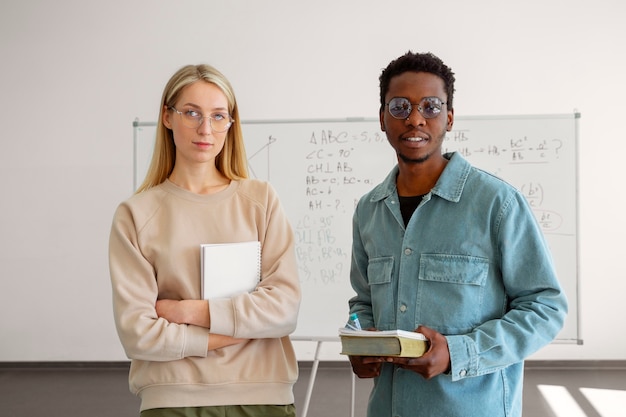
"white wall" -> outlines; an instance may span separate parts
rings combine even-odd
[[[570,1],[530,0],[514,2],[449,0],[444,2],[357,0],[276,1],[138,0],[134,1],[14,0],[0,3],[0,124],[3,134],[0,155],[0,175],[6,187],[0,205],[0,361],[92,361],[125,360],[113,326],[107,260],[108,234],[114,207],[132,193],[132,120],[155,120],[162,88],[171,74],[183,64],[209,62],[224,72],[236,88],[243,119],[333,118],[377,115],[378,75],[387,62],[408,50],[434,52],[453,68],[457,76],[456,115],[477,115],[567,113],[580,110],[580,305],[583,345],[550,345],[535,355],[535,359],[626,360],[626,336],[621,308],[626,290],[626,271],[622,262],[626,225],[622,212],[626,204],[622,183],[626,148],[623,132],[626,60],[622,44],[626,38],[625,5],[620,0]],[[322,358],[336,358],[337,345],[324,346]],[[304,360],[314,349],[309,345],[298,348]]]

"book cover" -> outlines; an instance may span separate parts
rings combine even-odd
[[[428,341],[425,336],[420,333],[411,332],[400,330],[376,331],[351,330],[343,328],[339,328],[339,335],[341,340],[342,348],[341,354],[355,356],[384,356],[417,357],[422,356],[428,349]]]
[[[201,244],[201,290],[203,299],[228,298],[240,293],[253,291],[259,283],[261,276],[261,249],[259,241],[251,241],[247,242],[206,244]]]

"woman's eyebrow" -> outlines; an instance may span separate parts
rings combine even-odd
[[[195,109],[201,110],[203,108],[202,107],[192,102],[187,102],[189,103],[183,103],[181,107],[183,106],[192,107]],[[215,107],[209,110],[212,111],[221,111],[228,112],[228,108],[226,107]]]

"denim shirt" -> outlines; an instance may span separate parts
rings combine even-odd
[[[424,198],[404,228],[396,186],[398,167],[394,168],[383,182],[359,200],[353,219],[353,240],[351,282],[356,294],[350,301],[350,311],[358,314],[363,328],[415,330],[419,325],[429,326],[446,336],[451,362],[451,371],[428,380],[414,372],[387,364],[382,365],[381,374],[375,379],[367,414],[372,417],[388,417],[522,416],[523,360],[554,339],[562,327],[567,313],[567,301],[558,281],[550,254],[538,224],[526,200],[515,188],[494,176],[472,166],[458,153],[444,155],[449,161],[434,188]]]

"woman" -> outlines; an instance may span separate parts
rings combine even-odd
[[[131,391],[141,398],[141,416],[295,416],[293,388],[298,373],[295,355],[288,335],[294,331],[301,297],[291,228],[274,190],[268,183],[247,178],[246,159],[236,99],[229,82],[220,72],[208,65],[184,66],[167,83],[162,97],[154,155],[145,180],[135,195],[120,205],[114,215],[109,252],[115,321],[120,340],[131,362],[129,379]],[[201,300],[200,244],[259,241],[261,245],[261,280],[255,290],[224,298]]]

